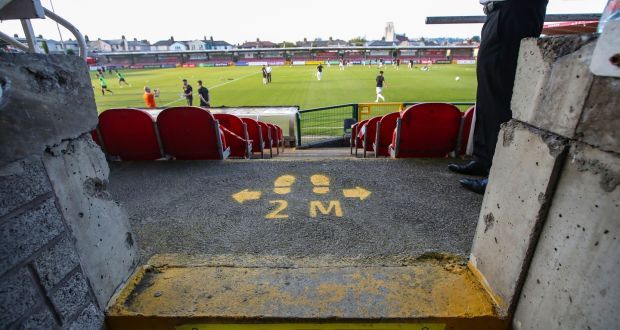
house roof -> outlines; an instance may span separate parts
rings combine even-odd
[[[155,42],[157,43],[152,44],[152,46],[169,46],[176,42],[177,41],[175,41],[168,39],[166,40],[162,40]]]
[[[242,48],[270,48],[275,47],[278,45],[274,43],[269,41],[261,41],[257,42],[253,41],[254,42],[246,42],[241,45]]]
[[[382,40],[373,40],[368,43],[368,46],[394,46],[397,45],[393,42],[389,42]]]

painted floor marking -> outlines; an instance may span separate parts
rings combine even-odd
[[[317,200],[310,200],[308,206],[308,213],[311,218],[315,218],[320,215],[325,216],[331,215],[337,218],[344,217],[344,212],[340,200],[331,200],[326,202]],[[265,216],[266,219],[288,219],[289,215],[286,212],[289,205],[289,201],[282,199],[269,200],[269,206],[268,212]],[[273,193],[277,195],[285,195],[289,194],[293,191],[297,178],[292,175],[287,174],[277,177],[274,183]],[[327,175],[321,174],[315,174],[310,176],[309,180],[312,185],[312,192],[317,195],[325,195],[329,193],[331,181]],[[241,204],[251,201],[259,201],[264,194],[260,191],[254,190],[247,188],[231,195],[232,199]],[[342,189],[343,198],[365,200],[370,197],[372,193],[368,190],[359,186],[354,187],[356,188]]]

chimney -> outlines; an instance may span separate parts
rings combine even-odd
[[[305,44],[306,42],[307,44],[307,39],[305,36],[303,40]]]
[[[206,36],[203,36],[203,41],[207,41],[207,40]]]
[[[18,34],[14,34],[14,38],[18,38]]]
[[[172,35],[170,38],[170,41],[174,41],[174,37]]]
[[[124,40],[126,39],[124,35],[123,34],[121,39]]]
[[[214,41],[213,36],[210,36],[210,41],[213,42]]]
[[[329,41],[333,41],[333,39],[330,35],[329,40]]]
[[[84,37],[86,42],[88,43],[90,41],[88,35],[85,35]]]

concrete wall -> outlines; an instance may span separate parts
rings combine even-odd
[[[74,56],[51,56],[28,54],[0,54],[0,83],[2,90],[0,101],[0,203],[0,328],[30,329],[35,328],[98,329],[103,327],[105,306],[114,292],[130,274],[136,263],[136,251],[125,214],[108,196],[105,188],[109,171],[103,155],[87,133],[96,125],[97,117],[92,88],[84,61]]]
[[[479,273],[486,286],[493,294],[503,315],[512,318],[514,329],[612,329],[620,323],[620,317],[615,311],[620,310],[620,288],[617,283],[620,266],[620,244],[616,238],[620,235],[620,188],[620,115],[620,79],[594,76],[588,68],[597,42],[590,36],[526,39],[522,42],[512,103],[513,120],[502,128],[470,258],[470,266]]]

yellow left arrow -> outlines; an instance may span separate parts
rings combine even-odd
[[[261,199],[260,198],[262,194],[260,191],[251,191],[248,189],[246,189],[232,195],[232,198],[236,200],[238,203],[242,204],[246,201],[255,200]]]

